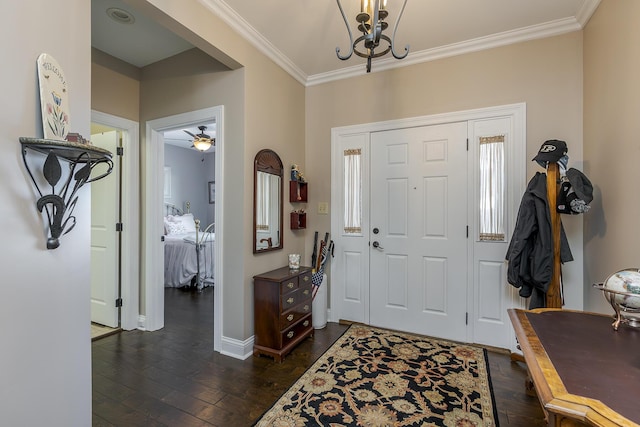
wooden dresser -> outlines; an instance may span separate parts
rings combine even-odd
[[[254,276],[254,326],[255,336],[254,355],[264,354],[272,357],[279,362],[302,340],[313,334],[312,317],[312,294],[311,267],[301,267],[297,270],[290,270],[287,266],[278,269]]]

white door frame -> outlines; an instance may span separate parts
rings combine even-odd
[[[91,110],[91,122],[122,130],[124,153],[122,165],[122,192],[121,197],[123,230],[121,236],[122,241],[121,260],[121,291],[120,296],[124,302],[121,308],[121,328],[125,330],[136,329],[138,325],[139,309],[139,270],[140,262],[139,257],[140,253],[139,246],[140,179],[139,172],[139,123],[134,121],[97,111]]]
[[[143,329],[151,331],[164,328],[164,300],[163,245],[161,239],[163,232],[163,193],[162,188],[164,180],[164,150],[163,131],[180,127],[187,127],[207,122],[216,121],[215,166],[216,200],[224,201],[223,169],[224,165],[224,128],[223,105],[208,108],[157,119],[146,122],[145,153],[145,194],[144,198],[145,212],[145,220],[142,232],[144,245],[144,273],[142,281],[145,289],[145,305],[146,311],[143,323]],[[223,289],[222,284],[224,260],[223,245],[223,203],[215,203],[215,216],[216,220],[214,265],[215,271],[214,300],[214,351],[220,351],[223,315]]]
[[[454,122],[479,120],[507,116],[513,118],[513,138],[514,144],[507,160],[507,176],[510,181],[508,199],[507,214],[508,222],[511,226],[507,233],[510,240],[518,211],[520,199],[526,187],[526,103],[513,104],[388,121],[332,128],[331,181],[334,188],[331,193],[331,206],[335,206],[331,214],[331,234],[336,242],[337,251],[340,251],[340,240],[344,234],[341,228],[343,212],[338,208],[343,206],[343,192],[335,188],[342,185],[342,156],[341,145],[345,139],[351,139],[363,147],[362,177],[363,181],[362,206],[368,208],[368,194],[370,190],[369,177],[369,154],[370,133],[374,132],[420,126],[427,126]],[[350,272],[349,279],[360,280],[359,284],[349,283],[352,301],[359,301],[366,305],[361,311],[362,322],[368,323],[369,297],[368,282],[369,258],[355,254],[350,255],[359,260],[358,271]],[[330,321],[338,322],[342,317],[340,297],[345,285],[342,281],[339,263],[341,259],[338,253],[335,260],[331,265],[331,300]],[[363,229],[369,225],[368,212],[363,212]],[[512,335],[511,349],[515,349],[515,335]],[[470,315],[474,309],[472,300],[468,308]]]

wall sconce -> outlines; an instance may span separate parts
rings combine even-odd
[[[46,212],[49,225],[49,236],[47,240],[47,249],[55,249],[60,245],[59,238],[73,229],[76,223],[76,219],[73,213],[78,199],[77,192],[83,185],[103,178],[110,174],[113,168],[112,153],[107,150],[85,144],[67,141],[20,137],[19,139],[22,146],[22,155],[25,166],[40,198],[36,201],[36,206],[39,212]],[[27,149],[47,155],[41,170],[45,182],[35,177],[27,160]],[[103,173],[91,178],[91,173],[97,165],[105,165],[106,169]],[[60,159],[69,161],[69,169],[65,177]]]

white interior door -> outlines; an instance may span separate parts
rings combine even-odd
[[[118,309],[115,304],[118,293],[118,238],[116,230],[116,224],[119,219],[119,163],[116,158],[114,162],[114,168],[111,174],[104,178],[91,183],[91,321],[110,327],[118,327]],[[91,135],[91,140],[94,145],[108,150],[115,154],[118,144],[117,130],[98,134]]]
[[[462,341],[467,341],[466,313],[467,306],[467,122],[461,122],[371,133],[370,248],[370,274],[369,317],[372,325]]]
[[[507,283],[505,256],[508,246],[508,230],[513,229],[514,222],[512,218],[516,209],[509,206],[517,206],[521,190],[517,187],[518,175],[514,170],[510,175],[512,179],[507,179],[509,168],[515,169],[518,163],[515,159],[516,134],[512,117],[499,117],[474,121],[469,122],[470,159],[474,159],[469,167],[469,180],[471,213],[469,238],[471,251],[469,272],[472,273],[469,296],[472,302],[470,309],[469,323],[473,331],[473,342],[500,348],[513,348],[516,339],[506,310],[513,307],[524,308],[524,300],[518,296],[517,289]],[[494,147],[490,149],[481,149],[482,145]],[[487,221],[489,217],[493,217],[493,221]]]

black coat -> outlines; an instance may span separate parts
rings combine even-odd
[[[508,262],[507,279],[510,284],[520,289],[519,295],[526,298],[531,297],[529,308],[545,307],[546,303],[546,294],[553,275],[553,240],[549,204],[547,200],[547,193],[546,174],[538,172],[530,181],[524,194],[521,202],[513,235],[506,256]],[[563,263],[572,261],[573,257],[563,227],[561,227],[561,239],[560,258]]]

